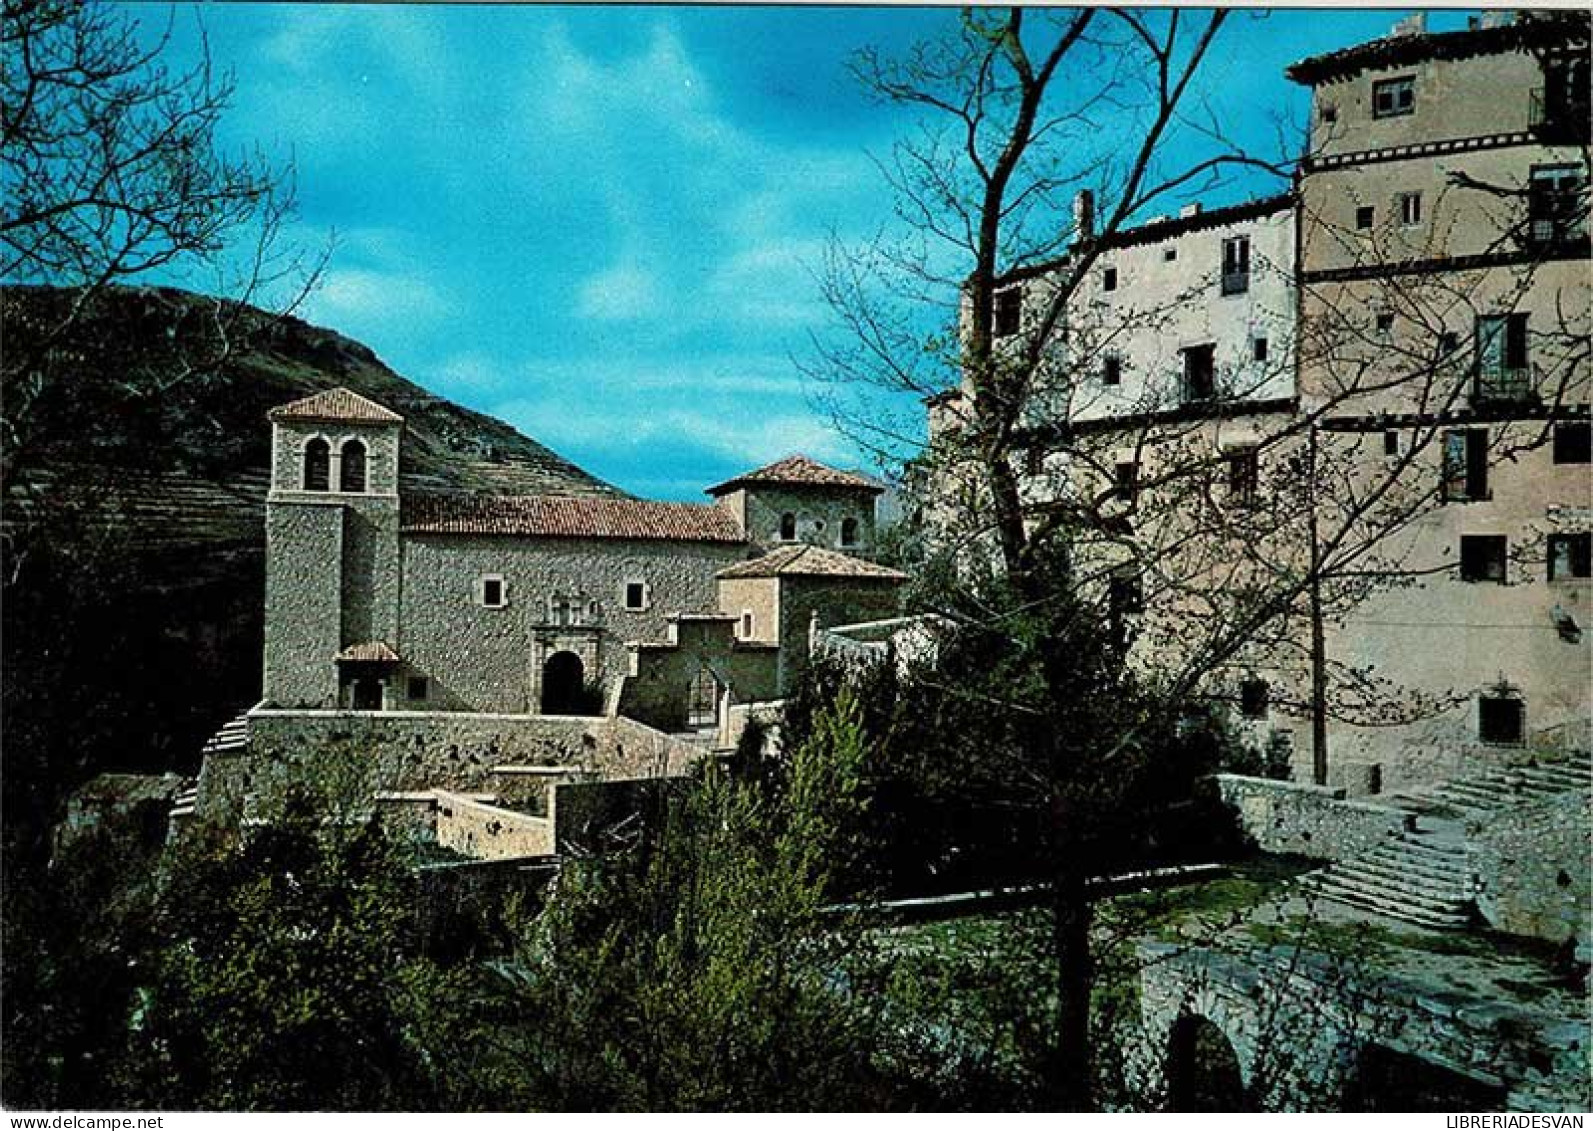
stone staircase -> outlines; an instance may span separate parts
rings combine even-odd
[[[1390,794],[1384,801],[1424,816],[1462,818],[1484,818],[1501,810],[1552,798],[1572,790],[1593,790],[1593,760],[1587,752],[1568,754],[1556,760],[1509,767],[1493,767],[1479,774]]]
[[[1435,930],[1463,929],[1473,922],[1472,895],[1464,841],[1449,828],[1421,832],[1407,830],[1360,856],[1333,864],[1304,878],[1305,890],[1319,897]]]
[[[228,721],[207,740],[201,751],[201,759],[218,754],[240,753],[248,746],[248,719],[246,710]],[[168,819],[168,839],[174,839],[183,825],[192,818],[196,810],[199,784],[197,777],[185,778],[175,798]]]
[[[1434,930],[1461,930],[1477,921],[1465,829],[1466,822],[1575,791],[1593,790],[1593,760],[1583,751],[1548,761],[1510,767],[1493,767],[1474,775],[1390,794],[1378,799],[1410,813],[1409,827],[1360,856],[1338,862],[1301,878],[1302,889],[1308,894]]]

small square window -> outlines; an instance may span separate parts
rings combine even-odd
[[[1374,226],[1375,216],[1375,210],[1373,206],[1368,205],[1357,207],[1355,214],[1355,227],[1359,230],[1369,230]]]
[[[1240,683],[1240,713],[1242,717],[1250,719],[1261,719],[1267,717],[1269,702],[1269,686],[1265,680],[1250,677]]]
[[[1263,337],[1257,337],[1252,340],[1253,355],[1253,359],[1258,362],[1264,362],[1268,360],[1269,354],[1269,343],[1267,338]]]
[[[1394,326],[1395,318],[1393,312],[1383,311],[1378,311],[1375,316],[1375,327],[1378,332],[1384,334],[1391,332]]]
[[[1021,287],[1012,287],[996,293],[994,315],[994,332],[996,336],[1009,336],[1019,332],[1021,326],[1023,293]]]
[[[1414,112],[1414,76],[1403,76],[1398,78],[1375,82],[1373,86],[1373,113],[1375,118],[1382,118],[1405,115]]]
[[[1121,384],[1121,359],[1115,356],[1109,356],[1103,359],[1102,374],[1102,384],[1108,386],[1116,386]]]
[[[1439,352],[1441,357],[1447,357],[1456,353],[1459,348],[1459,337],[1455,332],[1449,331],[1440,332],[1438,343]]]
[[[630,611],[642,611],[648,607],[648,587],[645,582],[637,581],[630,581],[625,584],[625,608]]]
[[[1404,226],[1415,226],[1421,224],[1422,214],[1422,202],[1421,193],[1401,193],[1397,198],[1400,218],[1400,223]]]
[[[1116,290],[1118,285],[1118,270],[1114,267],[1107,267],[1103,269],[1102,280],[1102,290],[1108,292],[1112,292]]]
[[[429,691],[429,680],[425,677],[409,677],[406,696],[411,700],[427,700]]]
[[[1162,257],[1164,262],[1172,262],[1177,260],[1177,250],[1176,246],[1169,246],[1163,249]]]
[[[1518,697],[1499,695],[1483,695],[1478,700],[1478,737],[1482,743],[1497,745],[1522,745],[1525,737],[1524,714],[1524,702]]]
[[[1499,535],[1462,535],[1460,541],[1460,580],[1467,582],[1489,582],[1504,584],[1507,579],[1507,537]]]
[[[1330,124],[1337,122],[1337,108],[1335,104],[1331,103],[1323,103],[1320,108],[1319,114],[1321,121]]]
[[[1558,422],[1553,428],[1553,463],[1558,464],[1586,464],[1593,461],[1593,425],[1586,421]]]
[[[1593,536],[1586,532],[1550,534],[1547,542],[1548,580],[1564,580],[1570,578],[1587,578],[1593,575]]]
[[[493,575],[482,576],[478,581],[478,598],[481,605],[490,608],[500,608],[507,605],[507,594],[505,581],[501,576]]]
[[[1392,430],[1386,430],[1383,434],[1383,451],[1385,456],[1397,456],[1400,450],[1399,439],[1399,432]]]

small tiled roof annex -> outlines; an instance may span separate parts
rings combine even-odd
[[[485,535],[736,543],[745,543],[745,533],[729,512],[716,505],[662,502],[598,497],[438,495],[413,494],[404,497],[401,528],[406,534]]]
[[[781,547],[757,559],[726,567],[715,575],[722,579],[757,578],[788,576],[824,576],[886,581],[905,581],[908,575],[896,570],[828,549],[807,545]]]
[[[748,484],[766,484],[849,488],[879,493],[884,490],[883,486],[863,476],[831,468],[807,457],[799,454],[781,460],[706,489],[705,493],[716,497]]]
[[[338,653],[335,659],[339,661],[362,662],[400,662],[400,656],[383,641],[357,643],[349,646]]]
[[[273,408],[268,414],[269,420],[344,421],[375,423],[401,423],[403,418],[380,404],[343,387],[337,387]]]

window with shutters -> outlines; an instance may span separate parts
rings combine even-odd
[[[1396,78],[1375,82],[1373,86],[1373,114],[1375,118],[1383,118],[1406,115],[1412,113],[1414,108],[1414,76],[1404,76]]]
[[[1420,225],[1422,217],[1422,197],[1418,191],[1398,194],[1397,201],[1401,226],[1410,227]]]
[[[1535,166],[1531,169],[1529,185],[1527,241],[1534,246],[1552,246],[1583,238],[1587,235],[1586,172],[1580,164]]]
[[[1248,237],[1241,236],[1223,240],[1222,245],[1222,260],[1221,293],[1226,296],[1248,292],[1250,264],[1250,242]]]
[[[1228,453],[1225,458],[1227,475],[1228,498],[1231,503],[1243,505],[1253,504],[1257,499],[1259,483],[1259,459],[1255,448],[1243,448]]]
[[[1486,429],[1448,430],[1444,436],[1443,457],[1442,502],[1463,502],[1482,501],[1489,498],[1488,471],[1489,434]]]
[[[1475,336],[1475,379],[1474,398],[1480,401],[1515,402],[1528,398],[1532,392],[1529,359],[1528,334],[1528,316],[1524,313],[1479,316],[1476,321]]]

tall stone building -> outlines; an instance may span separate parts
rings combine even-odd
[[[734,609],[721,608],[722,570],[750,568],[765,545],[797,549],[826,544],[864,552],[873,545],[876,483],[797,456],[715,487],[716,504],[686,504],[619,498],[432,494],[401,490],[398,469],[403,420],[384,406],[338,388],[272,410],[273,478],[267,506],[267,570],[263,705],[285,709],[592,715],[625,700],[621,685],[639,675],[630,644],[677,640],[682,622],[745,622],[739,594]],[[783,686],[780,647],[806,645],[777,618],[738,632],[748,676],[736,686],[717,676],[715,718],[730,699],[768,698]],[[802,610],[832,625],[850,618],[860,593],[871,610],[891,605],[900,575],[838,551],[815,549],[845,580]],[[683,722],[688,698],[699,693],[706,660],[663,677],[653,670],[647,702],[660,721]]]
[[[1312,89],[1311,147],[1300,174],[1300,393],[1305,411],[1322,405],[1321,449],[1343,469],[1341,494],[1369,492],[1388,479],[1400,489],[1383,495],[1409,518],[1365,517],[1387,531],[1366,566],[1400,570],[1407,583],[1373,592],[1326,625],[1325,649],[1330,662],[1390,679],[1397,693],[1427,700],[1419,719],[1342,721],[1329,712],[1330,757],[1387,784],[1449,774],[1535,742],[1560,742],[1566,730],[1586,729],[1590,689],[1589,436],[1589,247],[1587,221],[1588,27],[1584,14],[1514,18],[1503,12],[1485,15],[1466,30],[1432,34],[1416,16],[1382,39],[1297,63],[1287,74]]]
[[[1210,665],[1204,688],[1255,741],[1291,751],[1295,774],[1367,791],[1449,775],[1537,744],[1585,743],[1589,705],[1589,296],[1587,224],[1588,21],[1579,14],[1517,19],[1497,12],[1462,31],[1429,35],[1419,18],[1400,24],[1389,37],[1295,64],[1289,77],[1313,87],[1311,140],[1290,193],[1203,212],[1197,207],[1098,237],[1087,193],[1074,206],[1078,242],[1097,253],[1041,349],[1020,441],[1025,499],[1036,518],[1060,509],[1077,529],[1074,558],[1136,663],[1167,669],[1272,599],[1251,640]],[[1058,261],[1013,272],[998,285],[994,315],[997,352],[1024,348],[1078,250]],[[945,448],[963,426],[970,393],[963,387],[929,401],[931,443]],[[954,473],[939,484],[940,505],[959,488]]]

